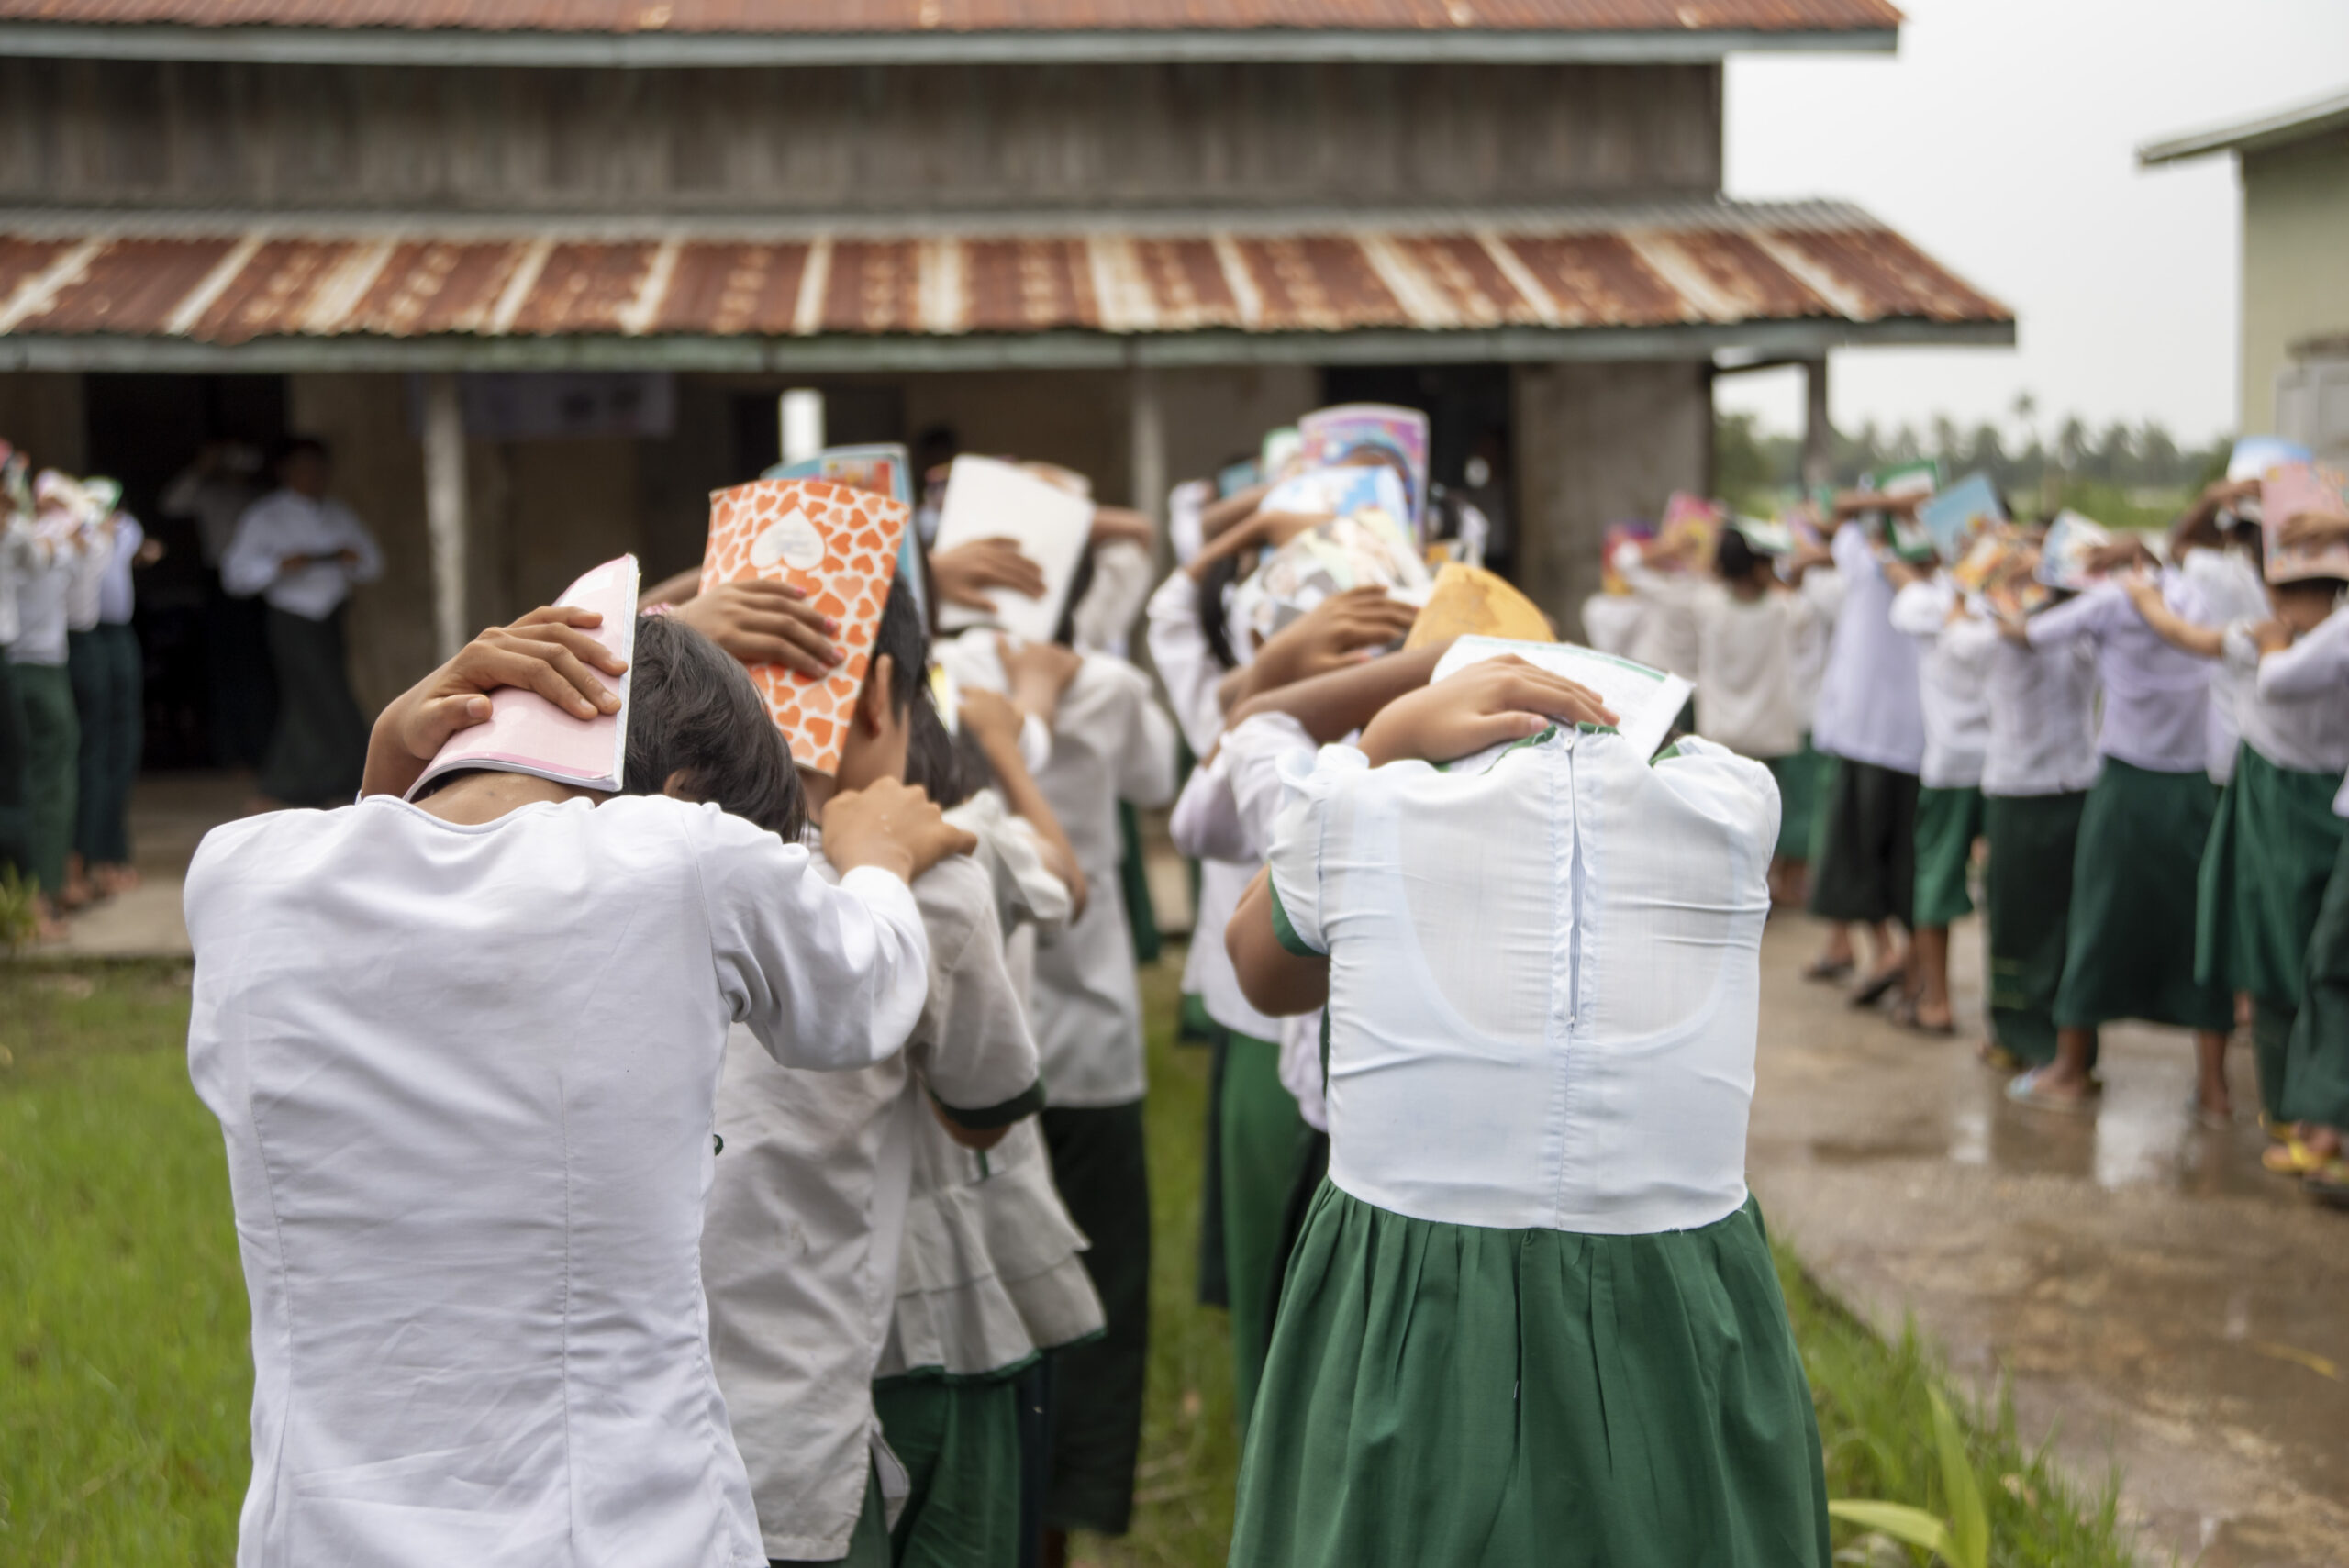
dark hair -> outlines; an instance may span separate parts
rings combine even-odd
[[[1074,618],[1076,609],[1088,593],[1095,576],[1094,553],[1089,546],[1080,555],[1065,594],[1061,617],[1055,628],[1052,640],[1063,646],[1074,647],[1075,639]]]
[[[892,714],[903,714],[912,703],[925,695],[930,653],[930,634],[916,600],[915,590],[901,579],[895,579],[885,602],[868,669],[885,653],[892,658],[893,671],[889,698]]]
[[[806,824],[806,803],[786,742],[742,665],[697,631],[670,617],[639,617],[629,675],[629,718],[622,794],[660,795],[671,777],[678,775],[685,798],[710,804],[790,840],[796,840]]]
[[[316,456],[323,462],[330,461],[330,452],[326,441],[315,437],[305,435],[291,435],[281,438],[273,443],[269,452],[269,466],[272,473],[295,456],[306,453]]]
[[[1210,652],[1225,672],[1237,668],[1239,661],[1232,645],[1227,618],[1226,592],[1239,580],[1238,552],[1228,552],[1210,562],[1197,583],[1197,597],[1199,624]]]
[[[934,804],[946,810],[960,804],[974,792],[963,765],[955,737],[949,734],[927,689],[918,695],[908,712],[908,743],[904,782],[923,788]]]
[[[1750,580],[1764,564],[1765,558],[1756,551],[1742,531],[1734,528],[1723,528],[1717,539],[1715,564],[1717,573],[1723,581],[1734,583]]]

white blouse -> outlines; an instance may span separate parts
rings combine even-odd
[[[188,1051],[195,1090],[222,1124],[251,1312],[253,1471],[241,1518],[242,1568],[351,1563],[537,1568],[550,1562],[763,1563],[749,1486],[711,1366],[699,1255],[719,1066],[730,1022],[778,1060],[814,1068],[858,1068],[897,1045],[921,1006],[927,941],[907,885],[871,867],[828,885],[802,849],[710,807],[658,796],[529,805],[482,826],[451,825],[390,795],[332,811],[283,811],[214,828],[190,865],[184,902],[196,965]]]
[[[1862,524],[1849,522],[1837,530],[1831,547],[1843,588],[1813,718],[1814,745],[1830,755],[1914,774],[1921,768],[1925,740],[1919,682],[1919,651],[1914,639],[1894,629],[1888,617],[1894,592]]]
[[[1895,595],[1889,617],[1894,628],[1917,639],[1922,651],[1920,668],[1920,703],[1927,740],[1919,780],[1926,788],[1976,788],[1981,782],[1989,727],[1987,684],[1988,655],[1997,632],[1979,619],[1949,619],[1956,599],[1955,584],[1943,573],[1931,580],[1909,584]]]
[[[1285,943],[1330,954],[1330,1179],[1351,1195],[1403,1216],[1477,1226],[1635,1235],[1700,1227],[1721,1219],[1745,1202],[1744,1157],[1758,1020],[1759,956],[1779,801],[1767,769],[1700,740],[1653,766],[1611,732],[1558,732],[1511,750],[1481,773],[1448,773],[1414,761],[1375,769],[1353,748],[1325,747],[1310,770],[1294,773],[1270,859]]]
[[[2349,606],[2337,606],[2325,621],[2287,649],[2265,656],[2258,664],[2255,691],[2262,701],[2282,704],[2310,700],[2327,705],[2335,727],[2349,728]],[[2332,807],[2336,815],[2349,818],[2349,776]]]
[[[2042,649],[2020,644],[1984,624],[1981,635],[1989,639],[1987,689],[1990,720],[1981,787],[1988,796],[2025,797],[2084,792],[2094,784],[2101,769],[2095,743],[2097,673],[2093,651],[2076,641]]]
[[[2193,586],[2201,601],[2203,624],[2222,627],[2243,619],[2265,619],[2271,611],[2265,584],[2257,567],[2241,550],[2196,548],[2186,551],[2176,571]],[[2222,785],[2231,779],[2241,736],[2240,710],[2250,699],[2249,676],[2222,659],[2210,666],[2205,767],[2211,780]]]
[[[2032,644],[2043,648],[2077,639],[2095,652],[2104,694],[2097,744],[2101,753],[2135,767],[2160,773],[2201,773],[2208,762],[2211,662],[2175,648],[2151,629],[2121,583],[2108,581],[2087,589],[2073,599],[2040,611],[2026,623]],[[2189,623],[2210,618],[2201,595],[2182,573],[2165,570],[2161,580],[2166,606]]]
[[[1698,733],[1745,756],[1765,760],[1793,755],[1799,749],[1806,720],[1797,674],[1806,662],[1806,645],[1826,635],[1814,601],[1794,591],[1769,591],[1753,600],[1741,600],[1719,584],[1705,584],[1694,599],[1699,645],[1695,694]]]
[[[2349,607],[2337,606],[2324,621],[2287,648],[2261,657],[2243,624],[2228,628],[2223,658],[2245,677],[2252,695],[2241,712],[2243,739],[2277,767],[2301,772],[2340,773],[2349,767]]]

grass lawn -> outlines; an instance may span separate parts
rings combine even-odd
[[[0,963],[0,1566],[227,1565],[248,1468],[246,1313],[217,1129],[189,1089],[183,1054],[187,1010],[186,970],[167,964],[61,969]],[[1122,1541],[1079,1540],[1076,1557],[1097,1565],[1222,1563],[1238,1458],[1224,1317],[1192,1305],[1207,1053],[1172,1044],[1179,948],[1146,975],[1152,1033],[1151,1163],[1155,1219],[1152,1352],[1136,1530]],[[1943,1506],[1927,1398],[1937,1379],[1932,1357],[1914,1341],[1888,1347],[1814,1290],[1783,1251],[1780,1270],[1820,1406],[1832,1495]],[[1991,1418],[1968,1434],[1997,1542],[1991,1561],[2008,1567],[2121,1568],[2128,1562],[2109,1498],[2084,1498],[2017,1441],[2009,1421]]]

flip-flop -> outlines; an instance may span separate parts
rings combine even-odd
[[[1816,983],[1828,984],[1839,982],[1850,974],[1854,967],[1852,960],[1832,961],[1820,958],[1805,966],[1801,973],[1804,979]]]
[[[1993,1041],[1986,1041],[1976,1049],[1977,1059],[1985,1065],[1996,1070],[2010,1073],[2021,1073],[2026,1064],[2013,1052]]]
[[[2349,1159],[2336,1157],[2303,1177],[2303,1189],[2311,1196],[2331,1207],[2349,1207]]]
[[[2262,1151],[2261,1165],[2269,1173],[2281,1175],[2304,1177],[2322,1168],[2336,1157],[2321,1154],[2294,1136]]]
[[[1905,975],[1905,969],[1898,967],[1887,972],[1880,972],[1869,977],[1851,994],[1850,1004],[1854,1009],[1871,1006],[1894,987],[1901,983]]]
[[[2037,1109],[2069,1115],[2080,1115],[2092,1108],[2092,1096],[2085,1094],[2076,1098],[2047,1094],[2038,1085],[2042,1069],[2033,1069],[2017,1075],[2009,1081],[2004,1092],[2008,1100],[2015,1104]]]

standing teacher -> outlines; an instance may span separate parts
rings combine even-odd
[[[306,806],[346,803],[357,794],[370,732],[350,688],[343,612],[352,584],[373,582],[382,573],[383,559],[377,541],[347,506],[325,495],[331,472],[327,447],[314,438],[294,437],[280,445],[272,466],[279,486],[244,512],[221,564],[226,591],[239,597],[262,596],[267,601],[267,640],[279,687],[279,709],[257,782],[258,792],[272,802]]]

